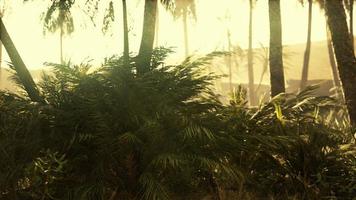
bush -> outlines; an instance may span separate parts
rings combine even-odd
[[[47,105],[33,103],[23,96],[2,92],[0,96],[0,157],[0,199],[185,199],[200,199],[207,195],[220,199],[246,199],[271,197],[285,199],[292,197],[300,199],[313,199],[328,198],[351,199],[355,191],[355,148],[351,128],[332,125],[333,114],[338,107],[331,98],[311,96],[312,87],[296,95],[282,94],[258,108],[247,108],[245,100],[245,92],[241,88],[236,91],[229,105],[223,105],[212,91],[212,81],[217,77],[204,71],[204,67],[215,57],[224,53],[214,53],[195,59],[189,58],[179,65],[168,66],[163,63],[170,50],[162,48],[155,51],[150,71],[140,76],[136,74],[134,59],[128,67],[120,58],[113,57],[105,61],[102,67],[95,69],[88,64],[74,65],[69,64],[62,65],[50,64],[53,68],[53,74],[44,74],[43,80],[39,85]],[[235,197],[228,197],[229,191],[234,193]]]
[[[289,94],[281,94],[265,104],[255,109],[245,108],[244,93],[237,91],[234,100],[222,112],[225,117],[228,129],[237,139],[246,136],[245,142],[250,149],[236,153],[232,158],[243,171],[246,180],[245,189],[258,195],[262,198],[268,195],[278,199],[285,199],[292,197],[299,199],[352,199],[356,191],[356,153],[355,141],[353,137],[354,131],[350,128],[337,129],[333,124],[335,120],[342,121],[339,115],[336,119],[331,117],[342,110],[335,100],[329,97],[315,97],[312,93],[315,87],[311,86],[297,95]]]

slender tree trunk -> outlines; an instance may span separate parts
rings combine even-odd
[[[2,49],[3,45],[1,41],[0,42],[0,69],[2,66],[3,54]],[[0,32],[1,32],[1,31],[0,30]]]
[[[64,63],[63,56],[63,38],[64,34],[63,25],[61,25],[60,28],[60,41],[59,39],[60,45],[59,43],[60,47],[60,63],[62,64]]]
[[[327,44],[329,59],[330,65],[331,67],[334,84],[335,87],[337,87],[338,91],[341,87],[340,81],[339,74],[336,63],[335,58],[334,52],[331,39],[330,31],[327,24],[326,25],[327,40]]]
[[[160,21],[160,14],[159,7],[157,7],[156,14],[156,22],[155,33],[155,37],[154,42],[155,40],[155,45],[153,46],[158,47],[159,45],[159,31],[160,25],[159,27]]]
[[[227,58],[227,63],[229,71],[229,85],[230,93],[233,93],[232,76],[232,58],[230,53]],[[232,51],[231,36],[230,30],[227,30],[228,47],[228,52],[231,52]]]
[[[137,72],[138,74],[142,74],[150,70],[150,67],[153,49],[155,30],[156,12],[158,3],[157,0],[145,0],[144,16],[143,29],[140,48],[139,50],[137,66]]]
[[[348,31],[347,21],[344,7],[343,6],[342,0],[325,0],[325,7],[327,20],[330,30],[337,63],[344,93],[345,99],[346,104],[349,112],[351,123],[354,125],[356,125],[356,66],[356,59],[353,50],[349,32]]]
[[[272,97],[285,92],[285,83],[283,67],[282,48],[282,26],[281,19],[280,4],[280,0],[269,0],[269,10],[270,32],[270,48],[269,59],[271,87],[271,95]]]
[[[253,61],[253,57],[252,40],[253,34],[252,36],[253,22],[253,0],[249,0],[249,30],[248,43],[249,47],[248,48],[248,78],[249,78],[248,82],[249,86],[249,97],[250,105],[252,106],[256,105],[256,98],[254,86],[254,78]]]
[[[309,64],[310,60],[311,46],[311,40],[312,22],[312,0],[308,0],[308,23],[307,38],[306,49],[305,49],[303,65],[302,71],[302,75],[300,85],[300,89],[302,90],[306,87],[308,79]]]
[[[1,87],[2,75],[2,66],[3,54],[2,49],[3,51],[2,47],[3,45],[1,39],[0,42],[0,85]],[[2,12],[4,11],[0,11],[0,18],[2,18],[4,13]],[[1,29],[0,32],[1,34]]]
[[[18,76],[22,83],[26,92],[27,92],[31,100],[36,102],[40,102],[44,103],[44,101],[40,95],[35,83],[32,77],[24,63],[15,47],[15,46],[9,35],[1,18],[0,19],[0,39],[2,42],[10,58]]]
[[[349,16],[350,14],[349,18],[350,16],[349,21],[349,27],[351,28],[349,28],[352,46],[353,52],[354,50],[354,41],[353,26],[353,10],[354,0],[349,0],[350,2],[350,11]]]
[[[128,24],[127,13],[127,9],[126,0],[122,0],[123,12],[123,23],[124,41],[124,51],[123,56],[124,60],[124,64],[127,65],[129,64],[129,46],[128,29]]]
[[[183,19],[182,17],[183,23],[184,37],[185,53],[185,57],[188,57],[189,55],[189,47],[188,32],[187,17],[187,12],[188,12],[186,7],[184,7],[183,10]]]
[[[2,50],[3,49],[2,45],[3,47],[2,42],[0,39],[0,83],[1,85],[2,77],[2,66],[3,54]],[[0,32],[1,34],[1,29]]]
[[[268,58],[268,49],[264,50],[267,51],[263,57],[263,63],[262,67],[263,69],[259,80],[258,87],[257,86],[256,91],[259,91],[260,88],[263,80],[263,78],[266,72],[267,72],[269,59]]]

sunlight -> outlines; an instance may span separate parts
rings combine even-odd
[[[227,30],[230,29],[232,44],[247,48],[248,26],[248,1],[220,0],[218,9],[216,9],[216,0],[199,0],[197,4],[197,22],[190,18],[188,30],[190,39],[189,49],[191,53],[203,54],[216,50],[222,50],[227,48]],[[41,68],[44,62],[59,62],[59,50],[58,33],[42,35],[41,13],[45,10],[47,4],[39,2],[24,4],[20,1],[17,1],[3,19],[6,24],[11,35],[22,56],[29,68]],[[101,63],[102,59],[113,54],[120,54],[122,50],[122,41],[121,4],[115,8],[117,20],[113,26],[111,36],[103,36],[100,30],[100,20],[95,28],[88,21],[84,27],[83,22],[76,22],[75,33],[64,38],[64,57],[75,62],[80,62],[90,57],[97,64]],[[283,36],[283,41],[285,45],[291,44],[304,43],[306,38],[307,8],[302,6],[298,3],[286,3],[282,0]],[[160,6],[159,34],[158,45],[175,47],[177,57],[183,60],[184,56],[182,23],[180,19],[174,21],[172,16]],[[254,11],[254,24],[253,47],[269,46],[269,30],[267,1],[258,1]],[[129,1],[128,5],[130,14],[129,18],[130,34],[130,47],[132,52],[138,52],[141,32],[143,5],[133,1]],[[315,9],[313,16],[313,24],[312,41],[318,41],[325,40],[325,23],[324,14],[319,11],[318,6],[314,5]],[[85,16],[75,16],[83,20]],[[227,13],[230,17],[226,19]],[[6,61],[10,60],[5,56]]]
[[[175,200],[296,199],[356,199],[356,64],[353,19],[354,0],[136,0],[0,0],[0,84],[0,200],[47,199],[70,200]]]

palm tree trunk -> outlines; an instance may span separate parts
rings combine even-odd
[[[305,49],[303,65],[302,71],[302,75],[300,85],[300,89],[302,90],[306,87],[308,79],[308,74],[310,57],[311,49],[311,39],[312,21],[312,0],[308,0],[308,23],[307,38],[306,49]]]
[[[40,95],[35,83],[32,77],[20,56],[4,25],[2,20],[0,17],[0,39],[2,42],[10,58],[18,76],[23,85],[25,90],[28,94],[31,100],[36,102],[40,102],[44,103],[44,101]]]
[[[2,76],[2,58],[3,60],[2,56],[3,58],[2,47],[3,46],[1,40],[0,42],[0,82],[1,84]],[[1,33],[1,29],[0,31]]]
[[[123,12],[123,23],[124,41],[124,51],[123,56],[124,60],[124,64],[127,65],[129,64],[129,46],[128,29],[128,24],[127,13],[127,9],[126,0],[122,0]]]
[[[349,13],[350,11],[349,16],[350,14],[349,18],[350,16],[349,27],[351,28],[349,28],[352,46],[353,52],[354,50],[354,41],[353,26],[353,10],[354,0],[349,0],[350,2],[350,9]]]
[[[344,7],[343,6],[342,0],[325,0],[325,7],[327,20],[331,33],[332,40],[341,81],[342,83],[346,105],[347,106],[350,117],[351,124],[356,125],[356,65],[356,59],[353,50],[349,32],[348,31],[347,21]]]
[[[62,64],[64,63],[63,56],[63,37],[64,33],[63,26],[62,24],[60,27],[60,41],[59,39],[60,45],[59,43],[60,47],[60,63]]]
[[[2,62],[3,58],[2,47],[3,45],[1,39],[0,42],[0,85],[1,87],[2,75]],[[0,13],[0,18],[2,18],[3,14],[4,13]],[[1,34],[1,29],[0,32]]]
[[[141,43],[138,56],[137,65],[137,72],[138,74],[142,74],[148,71],[149,71],[153,49],[155,30],[156,13],[158,1],[156,0],[145,0],[144,16],[143,29],[142,34]]]
[[[334,84],[335,88],[336,86],[338,90],[339,88],[340,90],[341,86],[340,81],[339,74],[336,63],[335,58],[334,52],[331,39],[330,31],[327,24],[326,24],[327,42],[327,46],[328,50],[329,60],[331,67]]]
[[[3,57],[2,48],[3,45],[1,41],[0,42],[0,69],[2,66],[2,61]]]
[[[182,17],[183,23],[184,37],[185,53],[185,57],[188,57],[189,55],[189,46],[188,33],[187,18],[187,9],[185,6],[183,9],[183,19]]]
[[[283,68],[282,47],[282,28],[281,19],[280,4],[280,0],[269,0],[269,10],[270,32],[270,43],[269,64],[270,68],[271,94],[272,97],[285,92],[285,81]]]
[[[227,54],[227,63],[229,71],[229,87],[231,95],[233,93],[232,76],[232,58],[230,53],[228,56]],[[232,51],[231,36],[230,30],[227,30],[227,34],[228,46],[228,52]]]
[[[160,21],[160,14],[159,7],[157,7],[156,14],[156,22],[155,33],[155,37],[154,42],[155,40],[155,45],[153,46],[158,47],[159,45],[159,31],[160,25],[159,27]]]
[[[250,105],[252,106],[256,105],[256,98],[254,86],[254,80],[253,61],[253,56],[252,41],[253,17],[253,0],[249,0],[249,28],[248,45],[249,43],[248,50],[248,65],[249,91],[249,95]]]

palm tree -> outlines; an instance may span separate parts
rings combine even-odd
[[[248,48],[248,70],[249,88],[249,97],[250,105],[256,105],[256,99],[254,85],[254,80],[253,61],[253,55],[252,42],[253,34],[252,36],[253,22],[253,4],[255,3],[254,0],[249,0],[249,25]]]
[[[138,56],[137,57],[137,73],[140,74],[147,72],[150,68],[151,59],[153,50],[155,33],[156,17],[156,12],[158,4],[158,0],[145,0],[144,13],[143,28],[140,47]]]
[[[158,4],[158,0],[145,0],[144,13],[143,28],[139,53],[137,57],[137,73],[140,74],[147,72],[149,69],[153,50],[156,26]],[[183,13],[183,22],[184,20],[184,9],[188,10],[188,7],[195,17],[195,7],[194,0],[161,0],[161,3],[169,10],[173,11],[174,16],[179,16]],[[188,39],[187,28],[186,26],[185,31],[185,37],[186,51],[187,53]]]
[[[2,1],[1,0],[2,4],[0,4],[0,18],[3,18],[5,14],[6,8],[7,10],[8,4],[7,6],[8,1]],[[3,47],[1,40],[0,42],[0,81],[1,79],[1,75],[2,59],[3,55],[2,50],[2,45]]]
[[[307,38],[306,49],[305,49],[303,66],[302,71],[302,75],[300,85],[300,89],[302,90],[306,87],[308,79],[308,74],[310,57],[311,49],[311,39],[312,21],[312,4],[313,4],[312,0],[308,0],[308,21]],[[301,2],[304,3],[304,1]]]
[[[336,62],[335,60],[335,56],[332,44],[331,38],[330,31],[326,23],[327,44],[328,51],[330,66],[331,64],[332,76],[333,74],[334,87],[337,87],[335,88],[340,89],[341,87],[339,75]]]
[[[24,89],[28,94],[31,100],[37,102],[44,102],[44,101],[40,95],[36,85],[32,77],[23,61],[18,52],[8,32],[7,31],[5,26],[2,20],[2,18],[0,18],[0,39],[6,50],[12,62],[12,64],[16,72],[16,74],[24,88]]]
[[[326,39],[328,52],[329,62],[331,67],[334,85],[337,89],[336,93],[339,97],[339,94],[338,93],[340,92],[341,84],[338,71],[336,62],[335,57],[334,49],[333,48],[330,30],[328,26],[327,19],[326,20],[326,35],[327,41]],[[314,2],[318,3],[319,6],[321,10],[325,11],[325,4],[324,0],[317,0]]]
[[[226,42],[227,48],[226,46],[227,52],[236,52],[236,50],[234,46],[232,45],[231,36],[231,32],[228,24],[226,24],[226,22],[230,22],[231,20],[231,16],[229,10],[227,10],[224,17],[222,18],[219,17],[218,19],[223,22],[225,22],[226,35]],[[232,70],[233,60],[235,63],[237,67],[238,65],[238,63],[236,57],[233,59],[232,54],[229,54],[224,57],[224,60],[228,70],[229,86],[229,90],[230,94],[233,94],[234,90],[232,82],[233,76]],[[225,52],[225,48],[224,46],[224,50]]]
[[[123,16],[122,18],[124,42],[123,43],[123,50],[124,48],[123,55],[123,61],[125,65],[129,64],[129,58],[130,60],[129,53],[129,34],[128,21],[127,8],[127,4],[126,0],[122,0],[122,4]],[[114,2],[110,1],[104,15],[103,21],[102,32],[105,36],[111,27],[112,23],[115,21]],[[99,3],[99,0],[93,3],[98,3],[95,6]]]
[[[354,41],[353,26],[353,10],[354,0],[348,0],[350,1],[349,4],[349,25],[351,41],[353,50],[354,50]]]
[[[349,15],[349,31],[351,39],[352,47],[354,50],[354,44],[353,27],[353,10],[354,0],[344,0],[344,3]]]
[[[160,14],[159,7],[157,7],[156,16],[156,25],[155,29],[156,27],[155,34],[155,45],[153,46],[158,47],[159,45],[159,31],[160,25],[159,27],[160,23]]]
[[[0,40],[0,70],[1,70],[2,64],[2,54],[3,56],[2,51],[2,43]],[[0,11],[0,16],[1,20],[3,16],[3,12],[1,9]],[[1,75],[1,71],[0,72]]]
[[[186,57],[188,57],[189,53],[189,48],[188,33],[187,17],[187,8],[183,8],[183,24],[184,38],[185,54]]]
[[[232,69],[232,56],[230,53],[228,56],[227,54],[226,61],[229,72],[229,89],[231,94],[233,94],[233,89],[234,91],[232,81],[233,76]],[[233,50],[231,39],[231,33],[229,28],[227,28],[227,43],[228,47],[227,45],[228,52],[234,51]]]
[[[159,6],[157,6],[156,12],[156,16],[155,31],[154,46],[157,47],[159,46],[159,30],[160,26],[159,28],[160,24],[160,13]],[[136,7],[137,7],[139,3],[140,5],[141,0],[137,0]],[[169,2],[170,2],[170,1],[166,1],[162,3]]]
[[[3,47],[1,40],[0,41],[0,82],[2,78],[1,76],[2,74],[2,55],[3,57],[2,49],[2,45]],[[3,15],[3,13],[4,12],[0,11],[0,19],[2,19]],[[0,31],[1,33],[1,29]]]
[[[129,64],[129,46],[128,27],[127,10],[126,0],[122,0],[123,12],[123,24],[124,42],[124,55],[123,53],[124,58],[124,62],[126,65]]]
[[[184,40],[185,56],[188,57],[189,53],[189,48],[188,27],[188,15],[191,14],[196,21],[196,18],[195,0],[161,0],[162,3],[165,8],[171,11],[173,16],[174,16],[174,19],[182,18],[184,35]],[[156,22],[156,40],[158,37],[158,26],[157,28],[158,23],[157,24]],[[158,16],[158,8],[157,10],[157,16]],[[159,18],[158,17],[157,18],[157,23]],[[156,45],[157,47],[157,42]]]
[[[184,38],[185,56],[188,57],[189,55],[189,47],[188,28],[188,24],[187,26],[188,20],[188,14],[190,14],[192,15],[194,19],[196,19],[195,0],[175,0],[175,7],[174,12],[173,14],[175,18],[179,18],[182,17],[183,27],[184,34]]]
[[[280,0],[269,0],[269,10],[270,32],[270,45],[269,62],[270,70],[271,92],[272,97],[285,92],[285,83],[283,67],[282,48],[282,34],[281,19],[280,4]]]
[[[325,0],[325,9],[327,18],[327,22],[331,32],[331,35],[337,63],[338,65],[339,73],[342,84],[346,104],[350,117],[351,123],[356,126],[356,89],[355,85],[356,79],[356,59],[353,50],[349,32],[348,29],[345,11],[342,0]]]
[[[44,16],[44,34],[48,31],[53,33],[59,30],[59,34],[60,56],[60,63],[64,63],[63,56],[63,38],[65,34],[71,34],[74,30],[74,25],[72,16],[70,10],[74,4],[75,0],[54,0],[51,5],[45,13]]]

